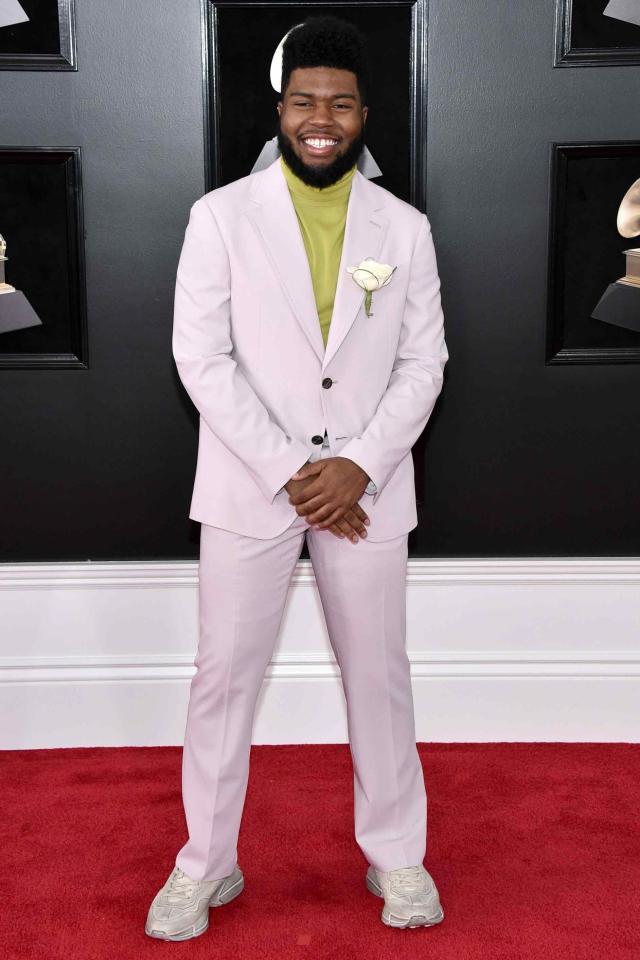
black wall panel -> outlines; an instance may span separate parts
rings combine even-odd
[[[430,4],[428,35],[427,209],[438,254],[449,353],[444,389],[428,427],[414,450],[420,524],[410,537],[413,557],[631,556],[640,553],[639,447],[640,367],[634,364],[545,364],[550,143],[640,139],[636,105],[640,100],[640,66],[553,70],[554,4],[516,4],[500,0],[435,0]],[[88,369],[0,369],[0,561],[197,558],[199,525],[187,520],[197,451],[197,415],[178,379],[171,353],[172,306],[176,267],[191,204],[205,191],[200,2],[108,4],[85,0],[77,4],[78,72],[0,71],[0,146],[82,146],[89,355]]]

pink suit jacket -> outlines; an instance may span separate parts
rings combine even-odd
[[[320,447],[326,428],[332,456],[348,457],[361,466],[378,488],[374,495],[364,494],[359,502],[370,518],[367,540],[385,540],[411,531],[417,524],[412,447],[426,425],[442,387],[447,356],[436,258],[429,221],[425,215],[355,170],[348,206],[343,247],[327,347],[323,342],[306,252],[295,210],[278,158],[270,166],[205,194],[192,205],[177,271],[172,346],[180,379],[200,414],[197,464],[189,518],[260,539],[276,537],[298,517],[283,485]],[[397,267],[388,285],[373,293],[370,317],[365,314],[363,292],[346,269],[368,257]]]

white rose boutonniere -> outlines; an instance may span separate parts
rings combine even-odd
[[[377,262],[371,258],[365,258],[356,266],[348,266],[347,270],[358,285],[365,290],[365,308],[367,316],[372,316],[370,309],[372,293],[389,283],[396,268],[386,264]]]

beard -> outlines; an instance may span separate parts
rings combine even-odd
[[[309,186],[320,188],[326,187],[335,183],[349,170],[356,164],[365,146],[365,125],[363,124],[360,134],[354,139],[344,153],[338,155],[331,163],[317,165],[305,163],[294,150],[289,137],[283,133],[280,121],[278,117],[277,134],[277,144],[286,163],[299,178]]]

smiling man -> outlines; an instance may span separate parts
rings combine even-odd
[[[343,244],[347,209],[357,161],[364,147],[367,107],[363,105],[357,74],[350,70],[326,67],[297,67],[291,71],[287,88],[277,106],[279,117],[277,140],[281,153],[281,165],[296,211],[309,263],[323,341],[326,347],[333,310],[336,282]],[[363,473],[352,461],[345,461],[341,466],[344,482],[353,474],[355,483],[360,481]],[[375,490],[373,483],[368,492]]]
[[[277,103],[279,157],[266,168],[209,192],[193,204],[177,271],[172,349],[181,381],[200,414],[199,448],[190,517],[201,522],[199,578],[199,639],[184,740],[182,782],[188,837],[167,880],[151,902],[145,928],[148,936],[177,941],[201,935],[209,925],[209,907],[228,903],[244,889],[244,877],[237,860],[237,843],[248,779],[253,717],[264,676],[276,643],[291,581],[306,537],[330,642],[340,668],[353,766],[355,839],[367,862],[366,888],[384,900],[381,918],[389,927],[432,926],[444,918],[436,885],[422,863],[426,852],[426,790],[416,743],[410,667],[406,651],[406,576],[409,532],[418,524],[411,448],[424,429],[442,387],[447,354],[434,246],[427,216],[366,178],[357,167],[364,145],[368,95],[364,37],[351,24],[334,17],[312,17],[290,31],[283,45],[281,100]],[[275,847],[267,856],[285,869],[287,861]]]
[[[311,187],[326,188],[347,175],[349,183],[365,142],[365,125],[368,109],[362,102],[357,75],[349,70],[325,67],[294,68],[282,100],[278,105],[279,122],[277,139],[284,161],[297,177]]]

